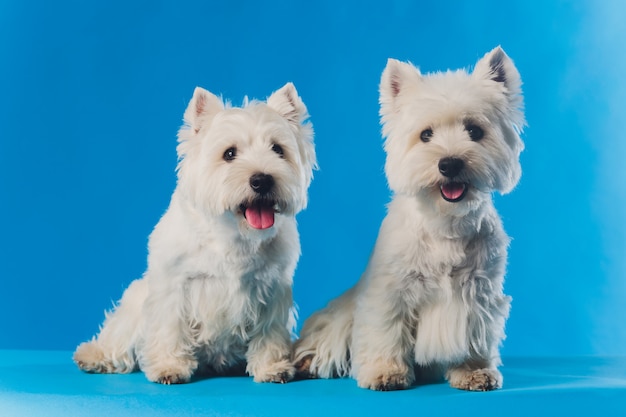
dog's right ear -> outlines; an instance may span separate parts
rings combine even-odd
[[[218,97],[206,90],[200,87],[196,87],[192,98],[184,114],[184,122],[192,132],[192,134],[198,133],[201,128],[212,119],[213,116],[218,112],[224,109],[224,104]]]
[[[422,81],[422,76],[419,70],[414,65],[389,58],[386,66],[382,74],[379,89],[379,100],[380,108],[379,113],[381,120],[383,137],[389,138],[395,122],[393,121],[399,119],[397,115],[402,107],[401,101],[410,90],[415,90]],[[386,141],[386,146],[390,142]]]
[[[178,133],[178,140],[179,144],[177,148],[178,157],[181,161],[187,156],[196,153],[200,142],[197,138],[197,134],[203,126],[207,125],[218,112],[224,109],[224,105],[223,101],[208,91],[200,87],[196,87],[193,96],[184,113],[184,124],[180,129]]]
[[[394,102],[406,89],[410,85],[421,79],[421,74],[417,68],[412,64],[399,61],[395,59],[389,58],[386,66],[382,74],[379,88],[380,94],[380,103],[383,108],[393,106]]]

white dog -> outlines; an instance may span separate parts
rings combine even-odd
[[[523,148],[519,133],[524,124],[520,74],[502,49],[497,47],[478,61],[472,74],[462,70],[423,75],[412,65],[390,59],[382,75],[380,90],[381,116],[387,156],[385,170],[393,196],[367,269],[358,284],[306,321],[295,347],[294,359],[299,372],[314,377],[353,376],[361,387],[377,390],[392,390],[407,388],[419,377],[445,376],[453,387],[468,390],[492,390],[501,386],[499,346],[504,337],[504,326],[509,311],[510,297],[503,295],[503,284],[509,240],[493,205],[491,192],[507,193],[515,186],[521,175],[519,156]]]
[[[288,83],[269,97],[266,102],[246,102],[242,108],[232,108],[206,90],[197,87],[184,115],[185,124],[179,132],[178,182],[168,209],[152,232],[149,242],[148,268],[143,277],[131,283],[117,306],[108,314],[98,336],[78,346],[73,359],[83,371],[101,373],[128,373],[140,367],[150,381],[168,384],[188,382],[195,370],[222,373],[245,366],[256,382],[284,382],[293,378],[295,370],[291,361],[291,331],[295,323],[292,298],[292,279],[300,253],[299,237],[294,216],[306,206],[308,189],[316,163],[312,126],[307,121],[307,110],[292,84]]]

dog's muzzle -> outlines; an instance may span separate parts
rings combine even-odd
[[[459,202],[465,198],[469,185],[464,182],[454,181],[453,179],[459,175],[463,169],[465,164],[462,159],[450,157],[440,159],[438,166],[439,170],[442,175],[450,180],[450,181],[443,183],[440,187],[441,196],[448,202]]]
[[[270,197],[275,184],[275,180],[271,175],[260,173],[256,173],[250,177],[249,184],[252,190],[256,193],[257,197],[248,203],[244,203],[239,207],[244,217],[250,226],[255,229],[268,229],[274,225],[275,217],[275,201]]]

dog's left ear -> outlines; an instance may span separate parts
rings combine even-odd
[[[508,145],[511,151],[511,156],[508,167],[499,182],[497,189],[503,194],[510,192],[519,181],[521,174],[521,167],[519,161],[519,156],[524,146],[519,134],[526,123],[523,110],[523,100],[521,86],[521,77],[513,62],[506,54],[502,48],[498,46],[488,53],[476,63],[472,76],[481,79],[501,83],[508,106],[505,110],[506,122],[502,127],[502,132],[504,140]]]
[[[289,82],[278,90],[271,94],[267,101],[267,105],[276,111],[295,127],[299,127],[308,117],[307,109],[298,94],[293,83]]]
[[[488,79],[493,81],[502,83],[510,96],[516,96],[521,94],[521,78],[519,73],[512,60],[507,55],[501,47],[497,46],[480,59],[476,64],[472,75],[484,79]]]
[[[306,189],[309,185],[312,178],[312,170],[317,168],[316,156],[313,138],[313,130],[312,125],[308,120],[309,116],[307,108],[300,97],[293,83],[289,82],[278,90],[271,94],[267,101],[267,105],[285,118],[296,134],[300,156],[302,163],[305,168],[305,175]]]

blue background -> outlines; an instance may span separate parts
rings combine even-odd
[[[200,85],[239,104],[245,95],[262,99],[288,81],[294,82],[313,119],[320,167],[311,186],[309,208],[298,216],[304,252],[295,276],[295,297],[302,320],[355,282],[365,266],[389,198],[383,171],[384,156],[378,118],[378,82],[388,57],[412,61],[425,72],[470,66],[499,43],[513,59],[523,78],[529,127],[524,131],[523,177],[512,194],[495,199],[512,242],[505,290],[514,298],[503,355],[616,355],[625,353],[626,273],[626,138],[624,133],[626,8],[620,0],[542,1],[337,1],[333,0],[280,2],[154,1],[58,2],[3,0],[0,11],[0,349],[70,349],[96,332],[104,311],[145,268],[147,237],[168,204],[175,182],[175,136],[194,86]]]

